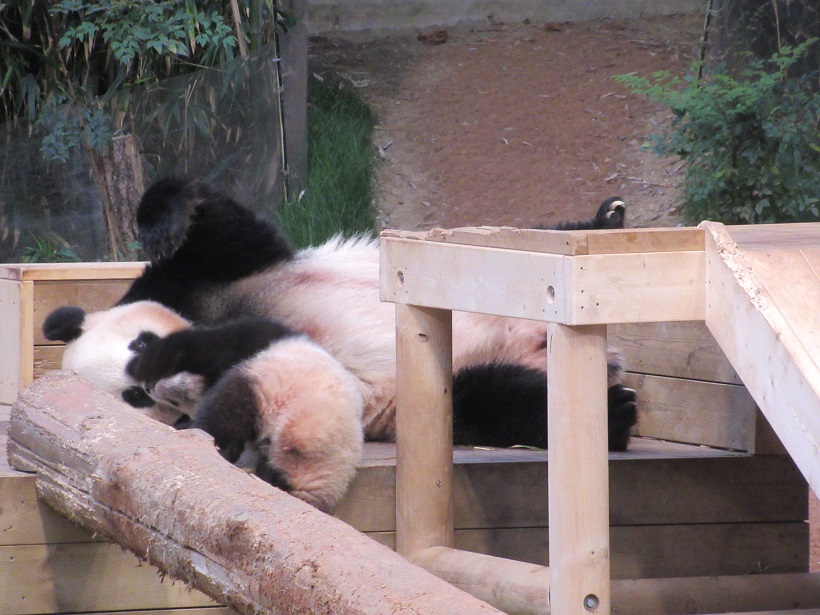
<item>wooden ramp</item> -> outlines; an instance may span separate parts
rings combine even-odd
[[[820,492],[820,224],[725,227],[718,224],[706,223],[706,323],[800,470],[816,494]]]

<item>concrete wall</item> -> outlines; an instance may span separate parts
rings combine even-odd
[[[534,23],[582,21],[605,18],[629,18],[699,11],[705,8],[705,2],[694,0],[582,0],[571,1],[549,0],[308,0],[308,29],[310,34],[339,35],[362,38],[395,32],[423,30],[461,25],[485,25],[495,22],[522,22],[527,19]]]

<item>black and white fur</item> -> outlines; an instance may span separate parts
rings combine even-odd
[[[331,510],[345,492],[356,471],[363,442],[361,394],[356,379],[326,351],[305,336],[269,319],[246,317],[220,325],[192,327],[171,310],[154,302],[140,301],[87,315],[79,308],[66,307],[53,311],[47,319],[43,330],[50,339],[68,342],[62,367],[75,370],[96,384],[164,423],[178,425],[190,416],[185,426],[199,428],[212,435],[222,455],[234,464],[248,451],[256,475],[325,511]]]
[[[218,323],[246,314],[276,319],[309,336],[338,360],[358,379],[365,403],[364,422],[366,439],[387,440],[395,438],[394,403],[395,381],[395,307],[379,301],[379,259],[377,242],[367,237],[334,238],[321,245],[295,252],[277,227],[204,184],[169,178],[155,183],[145,194],[137,211],[141,242],[151,261],[142,276],[135,281],[120,303],[149,299],[163,303],[195,322]],[[470,313],[453,314],[453,361],[455,370],[493,363],[519,365],[544,372],[546,324]],[[623,225],[623,202],[617,198],[600,207],[597,224],[614,225],[613,212],[617,212]],[[611,354],[610,385],[618,387],[619,361]],[[628,419],[614,427],[627,435],[614,439],[624,443],[635,418]],[[632,398],[625,413],[634,408]],[[521,382],[531,381],[527,373]]]
[[[161,369],[161,379],[154,373],[125,373],[128,361],[118,363],[130,387],[135,381],[149,389],[161,409],[190,413],[233,458],[238,442],[255,441],[265,447],[264,394],[250,395],[248,382],[283,382],[276,368],[290,361],[282,351],[263,365],[251,340],[245,350],[220,352],[219,336],[245,335],[240,329],[257,320],[274,321],[284,330],[297,331],[344,367],[360,398],[364,438],[372,440],[392,440],[395,436],[395,307],[379,301],[379,258],[377,242],[367,237],[334,238],[321,245],[295,252],[276,226],[201,183],[169,179],[154,184],[143,197],[138,212],[141,242],[151,261],[114,310],[145,300],[160,302],[196,324],[194,330],[217,355],[192,368],[188,342],[161,343],[159,348],[177,347],[171,358],[144,363]],[[546,445],[546,324],[470,313],[453,313],[454,420],[455,443],[507,446],[513,444]],[[618,384],[621,369],[617,354],[612,351],[609,362],[610,449],[624,450],[636,418],[635,392]],[[293,487],[305,467],[293,466],[286,481],[281,477],[288,458],[281,439],[270,439],[263,456],[267,464],[256,469],[273,483]],[[606,228],[623,223],[624,208],[621,199],[609,199],[589,224]],[[323,501],[324,483],[316,479],[300,496],[327,509],[338,496]],[[175,332],[144,337],[139,343],[149,348]],[[299,336],[284,335],[268,347],[282,349]],[[322,440],[331,459],[335,450],[332,435]],[[301,425],[311,425],[310,412],[303,412]],[[347,484],[346,480],[324,477],[325,483]],[[247,428],[256,425],[256,436]],[[288,424],[300,434],[299,425]]]

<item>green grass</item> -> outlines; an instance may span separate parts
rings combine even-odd
[[[297,247],[320,244],[335,234],[349,235],[375,232],[374,177],[376,154],[372,141],[372,135],[376,120],[374,113],[363,99],[348,87],[341,87],[311,78],[308,91],[308,173],[304,192],[281,207],[276,214],[277,221]]]

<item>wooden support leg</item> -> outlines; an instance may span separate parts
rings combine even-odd
[[[432,546],[452,547],[453,541],[452,448],[452,318],[449,310],[416,307],[407,305],[396,305],[397,361],[396,401],[397,407],[396,525],[398,553],[409,558],[419,551]]]
[[[550,592],[551,612],[569,615],[593,613],[606,614],[610,612],[610,576],[607,408],[606,345],[606,325],[576,326],[550,324],[548,332],[548,439],[549,455],[548,476],[549,498]]]

